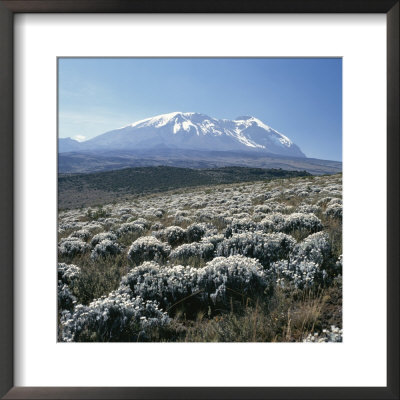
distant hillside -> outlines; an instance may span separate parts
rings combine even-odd
[[[116,151],[108,150],[93,152],[74,152],[60,153],[58,157],[58,165],[59,173],[87,173],[114,170],[124,168],[159,166],[161,165],[174,167],[199,169],[238,166],[254,168],[294,170],[305,170],[313,174],[334,174],[342,172],[342,163],[338,161],[325,160],[300,157],[287,157],[279,155],[245,151],[236,152],[220,151],[211,151],[168,149],[157,148],[159,149],[132,151]]]
[[[188,187],[243,182],[292,177],[309,176],[307,171],[290,171],[279,169],[269,169],[238,167],[228,167],[209,169],[194,169],[159,166],[153,167],[129,168],[111,171],[86,174],[60,174],[58,179],[59,201],[59,208],[74,208],[84,206],[93,206],[111,202],[127,196],[159,192]]]

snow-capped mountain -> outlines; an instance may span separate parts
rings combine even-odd
[[[190,112],[186,113],[180,112],[173,112],[138,121],[118,129],[107,132],[84,142],[78,143],[79,150],[74,149],[73,151],[125,150],[135,150],[156,148],[161,149],[169,149],[219,151],[256,151],[294,157],[305,157],[300,148],[284,135],[273,129],[255,117],[245,116],[238,117],[234,120],[220,119],[213,118],[203,114]],[[60,152],[64,151],[63,140],[60,138]],[[64,147],[72,148],[70,144]]]

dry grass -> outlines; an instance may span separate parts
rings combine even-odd
[[[202,312],[198,314],[196,320],[188,320],[184,314],[176,314],[173,325],[179,332],[174,339],[189,342],[299,342],[306,338],[308,334],[326,326],[324,319],[324,312],[328,301],[332,300],[329,293],[324,290],[319,290],[315,292],[310,291],[305,293],[291,294],[279,289],[274,294],[271,298],[259,298],[248,301],[240,308],[235,308],[233,300],[229,309],[221,310],[215,310],[215,314]]]

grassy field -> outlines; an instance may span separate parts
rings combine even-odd
[[[342,224],[341,175],[284,177],[269,180],[257,171],[246,171],[244,182],[227,183],[234,173],[227,170],[221,173],[206,172],[208,182],[199,180],[201,187],[183,187],[159,193],[136,195],[125,200],[123,196],[97,207],[63,210],[59,212],[59,258],[58,263],[59,341],[118,341],[257,342],[342,341]],[[83,176],[64,177],[71,190],[79,190],[78,181],[85,187],[92,185],[106,192],[111,187],[114,192],[125,183],[129,187],[132,172],[127,170],[118,178],[111,173],[106,179],[95,179],[85,182]],[[167,172],[159,175],[159,186],[169,190],[168,178],[176,179]],[[157,179],[151,180],[148,175],[142,178],[157,187]]]
[[[58,179],[59,197],[59,208],[74,208],[101,205],[107,202],[113,202],[123,199],[131,199],[139,195],[189,187],[216,185],[224,183],[244,182],[265,179],[271,179],[302,176],[309,176],[310,174],[304,171],[288,171],[280,169],[269,169],[238,167],[228,167],[209,169],[195,169],[162,166],[157,167],[127,168],[118,170],[85,174],[61,174]]]

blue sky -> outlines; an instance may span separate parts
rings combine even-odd
[[[71,137],[84,140],[148,117],[177,111],[202,113],[217,118],[233,119],[238,116],[249,115],[256,117],[294,141],[308,157],[342,161],[342,60],[337,58],[188,58],[170,59],[149,58],[59,58],[59,137]]]

